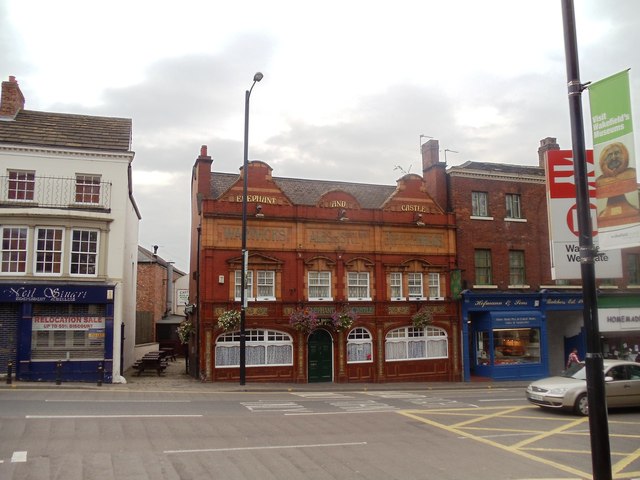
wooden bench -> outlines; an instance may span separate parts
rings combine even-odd
[[[133,368],[137,371],[137,375],[139,376],[145,371],[149,371],[156,370],[158,377],[162,374],[167,367],[167,361],[161,353],[162,352],[151,352],[146,354],[140,359],[133,364]]]
[[[165,348],[161,348],[160,351],[164,354],[164,358],[169,359],[173,360],[171,361],[176,361],[176,356],[174,348],[166,347]]]

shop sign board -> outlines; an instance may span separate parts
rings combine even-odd
[[[547,152],[547,164],[545,169],[547,180],[547,203],[552,269],[551,273],[554,280],[581,279],[581,262],[577,213],[576,190],[574,171],[573,153],[569,150],[556,150]],[[618,278],[622,276],[622,263],[620,250],[598,250],[595,260],[595,270],[598,278]],[[586,154],[588,172],[590,205],[593,233],[593,243],[595,247],[599,246],[598,232],[596,218],[595,191],[593,181],[594,176],[593,161],[593,151],[588,150]]]
[[[599,327],[600,332],[614,332],[635,330],[636,331],[640,331],[640,309],[634,308],[608,308],[604,309],[598,309]]]
[[[105,327],[105,317],[69,316],[34,316],[32,320],[32,330],[42,331],[43,330],[91,330],[95,332],[103,331]]]

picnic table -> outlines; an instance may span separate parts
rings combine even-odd
[[[133,364],[133,368],[138,371],[136,372],[139,377],[143,372],[147,371],[151,371],[156,370],[158,377],[162,374],[167,367],[167,361],[164,352],[157,351],[155,352],[149,352],[145,354],[142,358],[138,360]]]
[[[164,354],[164,358],[169,359],[171,359],[171,361],[176,361],[176,354],[174,348],[170,347],[163,347],[159,350]]]

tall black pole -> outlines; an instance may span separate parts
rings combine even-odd
[[[249,109],[250,97],[252,90],[256,83],[262,80],[264,74],[257,72],[254,76],[253,83],[250,89],[245,92],[244,141],[243,174],[242,222],[241,231],[241,244],[242,255],[241,278],[241,306],[240,329],[240,357],[239,361],[240,373],[239,385],[245,385],[246,381],[246,309],[247,305],[246,286],[247,269],[248,265],[247,236],[247,202],[248,180],[248,143],[249,121]]]
[[[562,6],[567,76],[572,138],[581,265],[581,273],[583,288],[583,314],[587,340],[586,367],[588,404],[593,476],[593,480],[612,480],[612,475],[603,365],[598,322],[597,297],[595,278],[595,258],[596,252],[593,242],[590,201],[588,186],[581,94],[585,86],[580,83],[575,21],[573,0],[562,0]]]

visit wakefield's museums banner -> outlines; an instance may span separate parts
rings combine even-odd
[[[628,70],[589,85],[589,93],[592,121],[596,181],[595,179],[598,234],[601,248],[622,248],[640,245],[640,203],[635,165],[635,156]]]
[[[581,279],[579,238],[573,154],[570,150],[554,150],[547,152],[546,176],[548,212],[549,222],[552,272],[552,279],[558,280]],[[600,278],[617,278],[622,276],[621,250],[615,250],[599,251],[595,259],[596,275]],[[593,233],[593,245],[598,247],[599,237],[595,223],[596,207],[593,202],[596,194],[593,188],[593,151],[589,150],[585,153],[588,165],[590,190],[589,191]]]

